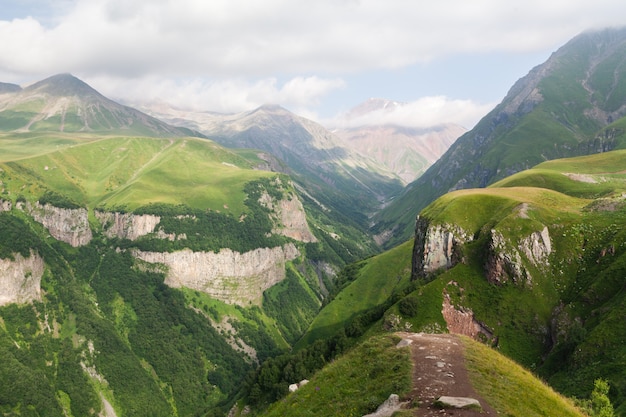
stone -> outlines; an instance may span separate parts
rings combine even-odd
[[[410,339],[402,339],[396,346],[396,348],[400,348],[408,346],[412,344],[412,340]]]
[[[441,408],[451,409],[449,408],[458,409],[467,409],[482,410],[482,407],[479,401],[475,399],[467,397],[461,397],[441,396],[436,400],[435,405]]]
[[[391,394],[388,399],[384,402],[377,408],[376,412],[362,416],[365,417],[389,417],[391,416],[402,407],[403,403],[401,403],[397,394]]]

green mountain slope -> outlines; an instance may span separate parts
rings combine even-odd
[[[575,38],[558,50],[543,64],[535,68],[513,86],[503,101],[480,121],[472,130],[461,137],[450,148],[423,176],[407,187],[403,195],[399,197],[376,217],[375,232],[394,231],[389,244],[398,244],[409,237],[416,214],[436,198],[452,190],[486,186],[496,181],[550,159],[595,153],[624,147],[623,131],[619,128],[624,122],[617,122],[623,116],[626,103],[622,91],[626,81],[626,68],[623,64],[626,51],[626,30],[611,29],[599,32],[585,33]],[[615,128],[607,127],[615,122]]]
[[[348,230],[319,208],[304,208],[291,180],[285,175],[253,168],[266,162],[248,150],[228,150],[208,140],[193,138],[159,138],[58,134],[49,132],[38,136],[6,134],[3,139],[9,150],[0,164],[0,345],[4,359],[0,371],[0,407],[3,413],[21,415],[96,415],[109,406],[119,415],[220,415],[227,412],[248,373],[264,360],[282,353],[299,339],[318,311],[323,294],[332,287],[332,269],[366,255],[372,250],[343,231]],[[17,375],[24,375],[16,384],[11,383]]]
[[[96,132],[102,134],[120,134],[163,137],[197,135],[188,129],[174,127],[129,107],[123,106],[108,99],[80,80],[69,74],[58,74],[24,88],[12,85],[4,84],[4,88],[0,88],[0,131],[35,132]]]
[[[420,215],[413,261],[413,277],[423,286],[416,294],[420,307],[429,312],[444,305],[444,314],[432,323],[446,322],[450,326],[462,313],[472,318],[459,331],[475,332],[473,336],[495,343],[501,351],[535,370],[561,391],[573,396],[584,397],[588,395],[596,378],[607,378],[614,388],[613,397],[623,413],[624,402],[623,333],[614,320],[623,313],[624,297],[621,278],[623,274],[626,209],[623,194],[626,189],[626,160],[624,150],[589,156],[547,162],[498,182],[489,188],[458,191],[445,195],[424,209]],[[443,236],[450,236],[449,253],[436,248]],[[419,314],[411,322],[416,326],[426,325]]]

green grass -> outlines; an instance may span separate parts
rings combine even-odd
[[[408,393],[411,387],[411,371],[410,350],[406,348],[399,349],[395,347],[400,338],[390,335],[383,335],[370,338],[347,353],[326,366],[312,377],[308,383],[295,392],[288,395],[285,399],[274,404],[263,416],[267,417],[280,416],[293,416],[302,417],[311,416],[322,417],[329,416],[358,417],[372,412],[392,394],[402,395]]]
[[[413,242],[409,241],[380,255],[367,259],[364,266],[358,273],[358,277],[342,291],[338,295],[334,300],[324,307],[316,317],[303,338],[299,341],[298,346],[304,346],[318,339],[331,336],[351,318],[357,314],[375,306],[384,303],[390,296],[395,288],[408,283],[410,276],[411,261]]]
[[[558,394],[532,374],[511,360],[484,345],[467,338],[462,337],[465,350],[466,364],[472,384],[478,392],[499,414],[511,417],[532,417],[536,416],[565,417],[585,417],[584,413],[575,407],[573,402]]]
[[[39,195],[47,188],[64,195],[84,206],[124,207],[130,210],[152,203],[184,204],[193,208],[210,209],[229,212],[238,215],[243,212],[245,195],[243,188],[247,182],[272,175],[268,172],[250,169],[255,161],[250,161],[207,140],[188,138],[164,139],[128,137],[116,137],[97,140],[70,147],[71,141],[58,137],[40,137],[37,148],[29,152],[41,155],[12,162],[2,168],[12,179],[6,186],[14,195],[25,194]],[[23,149],[35,140],[32,136],[9,149],[12,155],[19,159],[19,149]],[[0,145],[11,144],[10,139],[5,139]],[[64,147],[57,151],[56,147]]]

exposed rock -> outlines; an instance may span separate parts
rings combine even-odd
[[[387,417],[391,416],[402,407],[403,403],[401,403],[397,394],[391,394],[388,399],[384,402],[377,408],[376,412],[365,415],[362,417]]]
[[[473,236],[456,225],[441,224],[431,225],[428,219],[418,216],[416,223],[415,243],[413,252],[412,279],[424,277],[440,269],[449,269],[461,261],[460,247],[465,243],[473,240]]]
[[[450,295],[446,292],[443,297],[442,314],[447,325],[448,331],[452,334],[461,334],[472,338],[476,340],[493,342],[497,340],[491,330],[483,323],[477,320],[474,315],[472,309],[462,306],[456,307],[452,304]]]
[[[503,236],[500,232],[494,229],[491,230],[489,247],[485,270],[488,281],[495,284],[500,284],[512,280],[514,283],[532,285],[532,276],[523,262],[522,253],[527,261],[540,270],[545,270],[549,264],[548,259],[551,252],[551,242],[548,228],[544,227],[541,232],[534,232],[529,236],[520,240],[517,247]]]
[[[19,253],[13,254],[13,260],[9,259],[0,259],[0,305],[4,305],[12,303],[24,303],[41,299],[41,289],[40,285],[44,270],[44,259],[31,249],[29,258],[25,258]]]
[[[117,237],[123,239],[135,240],[140,237],[154,232],[155,228],[161,220],[159,216],[151,215],[135,215],[131,213],[108,212],[100,211],[94,211],[95,215],[102,225],[104,233],[108,238]]]
[[[174,288],[185,287],[204,292],[219,300],[244,306],[261,303],[263,292],[285,278],[285,263],[300,256],[298,249],[291,243],[282,247],[268,248],[260,248],[244,253],[235,252],[230,249],[222,249],[219,253],[207,252],[194,252],[188,249],[170,253],[133,251],[133,255],[137,258],[147,262],[164,264],[169,268],[164,283]]]
[[[37,201],[34,206],[27,202],[26,207],[27,212],[38,222],[48,229],[49,233],[56,239],[67,243],[74,247],[87,245],[92,240],[92,232],[89,225],[88,218],[88,213],[85,208],[69,209],[56,207],[49,204],[42,205]]]
[[[264,206],[273,212],[272,217],[275,227],[272,233],[280,234],[298,241],[305,242],[317,242],[317,238],[312,234],[307,221],[305,212],[301,202],[294,193],[290,193],[284,198],[277,201],[270,196],[267,192],[263,192],[259,201]]]
[[[482,407],[479,401],[473,398],[461,397],[442,396],[437,399],[435,404],[441,408],[466,409],[482,410]]]
[[[400,348],[405,347],[411,345],[413,341],[410,339],[402,339],[396,346],[396,348]]]
[[[0,199],[0,212],[7,211],[11,211],[12,207],[12,202],[7,200]]]
[[[293,392],[297,391],[298,387],[298,384],[293,383],[295,384],[290,384],[288,388],[289,392]]]

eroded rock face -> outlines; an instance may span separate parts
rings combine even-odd
[[[518,245],[514,245],[499,232],[493,228],[490,233],[490,240],[487,259],[485,267],[485,273],[487,278],[490,283],[501,284],[510,280],[518,284],[523,284],[532,285],[532,276],[524,264],[524,259],[539,269],[544,270],[549,265],[548,258],[551,252],[551,242],[548,228],[544,227],[541,232],[534,232],[529,236],[520,240]]]
[[[459,334],[464,335],[476,340],[487,341],[494,342],[495,338],[493,332],[485,325],[476,319],[471,308],[460,306],[458,307],[454,306],[448,293],[444,293],[442,309],[442,314],[447,325],[448,331],[453,334]]]
[[[4,305],[12,303],[24,303],[41,299],[41,280],[44,270],[44,262],[42,257],[32,250],[29,257],[25,258],[19,253],[13,254],[13,260],[9,259],[0,259],[0,305]]]
[[[88,220],[88,211],[84,208],[72,209],[68,209],[56,207],[49,204],[42,205],[37,201],[34,206],[29,203],[26,204],[27,212],[38,222],[48,229],[49,233],[56,239],[67,243],[74,247],[86,245],[92,240],[92,233]]]
[[[301,202],[295,194],[289,194],[286,198],[276,201],[265,191],[259,200],[260,204],[273,211],[272,218],[276,226],[271,232],[278,234],[303,242],[317,242],[317,238],[312,233],[309,227],[304,209]]]
[[[188,249],[170,253],[133,251],[134,257],[147,262],[165,264],[168,268],[165,284],[176,288],[185,287],[204,292],[219,300],[244,306],[261,303],[263,292],[285,278],[285,263],[300,256],[298,249],[292,244],[287,244],[282,247],[268,248],[260,248],[244,253],[235,252],[230,249],[222,249],[219,253],[207,252],[194,252]]]
[[[461,261],[460,247],[469,241],[473,240],[473,236],[457,226],[445,224],[431,225],[428,219],[418,216],[416,223],[415,243],[413,252],[412,279],[424,277],[440,269],[449,269]]]
[[[159,216],[151,215],[135,215],[131,213],[108,212],[100,211],[95,211],[95,215],[102,225],[104,234],[108,237],[117,237],[123,239],[135,240],[140,237],[154,232],[156,227],[161,220]]]

